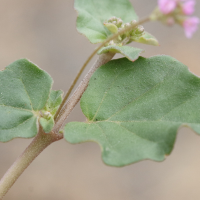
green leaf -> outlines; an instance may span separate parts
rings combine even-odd
[[[200,134],[200,79],[190,72],[187,67],[171,57],[165,56],[157,56],[145,59],[141,57],[133,63],[124,58],[122,59],[114,60],[99,68],[92,77],[88,87],[81,100],[81,108],[87,119],[87,123],[77,122],[68,123],[65,127],[65,139],[72,143],[77,143],[89,141],[94,141],[100,144],[102,151],[102,157],[104,162],[109,165],[118,166],[122,166],[145,159],[151,159],[157,161],[163,161],[166,155],[170,154],[173,148],[177,132],[180,126],[189,126],[196,132]]]
[[[38,128],[37,125],[37,119],[39,112],[45,105],[49,96],[50,91],[52,83],[51,77],[44,71],[38,68],[37,66],[25,59],[21,59],[16,61],[11,64],[4,70],[0,72],[0,141],[5,142],[18,137],[29,138],[34,137],[37,133]]]
[[[103,48],[99,50],[98,54],[101,54],[109,52],[119,53],[123,55],[131,61],[135,61],[143,51],[144,50],[136,48],[129,46],[113,46],[115,45],[111,46],[103,47]]]
[[[75,0],[75,9],[76,9],[78,13],[77,24],[77,29],[79,32],[87,37],[91,43],[100,43],[102,42],[111,34],[105,26],[103,25],[104,21],[109,19],[110,17],[115,16],[122,19],[124,23],[129,22],[132,20],[137,20],[137,16],[129,0]]]
[[[51,119],[40,118],[40,123],[45,133],[48,133],[53,129],[54,125],[54,118],[53,117],[53,116],[49,118]]]
[[[134,41],[140,43],[146,44],[150,45],[159,46],[159,42],[158,41],[154,36],[149,33],[145,31],[143,35],[142,36],[138,38],[134,38],[133,42]]]
[[[48,100],[44,110],[47,111],[49,111],[52,115],[56,115],[55,114],[62,101],[62,99],[63,91],[59,90],[55,91],[56,90],[51,90],[51,92]]]

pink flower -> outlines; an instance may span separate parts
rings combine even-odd
[[[186,37],[191,38],[194,32],[196,32],[197,28],[198,30],[198,25],[200,22],[199,18],[195,17],[189,17],[185,19],[183,23],[183,26],[185,31]]]
[[[176,0],[158,0],[158,4],[159,8],[163,14],[168,14],[174,10],[176,8],[177,2]]]
[[[194,8],[195,10],[194,6],[195,8],[195,2],[196,4],[195,0],[188,0],[184,2],[182,6],[183,13],[186,15],[190,15],[194,13]]]

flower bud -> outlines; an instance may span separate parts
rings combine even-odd
[[[108,44],[108,46],[115,45],[116,45],[112,39]]]
[[[139,35],[140,34],[141,35],[144,31],[144,27],[140,25],[137,27],[137,28],[135,33]]]
[[[171,26],[175,24],[175,21],[173,17],[170,17],[166,19],[166,24],[169,26]]]
[[[121,27],[122,23],[123,25],[123,19],[122,21],[119,17],[117,21],[117,26],[120,27]]]
[[[138,22],[135,20],[133,20],[129,23],[132,25],[136,24]]]
[[[130,23],[125,23],[124,26],[126,28],[130,26]]]
[[[130,26],[130,23],[126,23],[122,25],[122,29],[127,28]],[[128,31],[124,33],[124,35],[125,37],[129,37],[130,35],[130,31]]]
[[[47,112],[44,112],[44,118],[48,120],[49,119],[53,116],[52,115],[49,111],[45,111]]]
[[[114,16],[112,17],[108,20],[108,22],[113,23],[115,20],[116,22],[118,18]]]

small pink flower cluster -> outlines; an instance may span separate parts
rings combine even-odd
[[[199,18],[197,17],[190,17],[187,15],[191,15],[194,13],[195,5],[195,0],[158,0],[158,5],[160,10],[164,15],[169,16],[168,20],[169,24],[174,20],[182,25],[185,31],[186,37],[191,38],[193,34],[197,29],[200,22]]]

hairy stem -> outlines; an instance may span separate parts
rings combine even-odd
[[[31,143],[25,150],[18,158],[8,170],[4,176],[2,178],[0,182],[0,200],[2,200],[2,199],[18,178],[23,172],[38,155],[49,145],[55,141],[56,141],[62,138],[62,135],[60,136],[56,134],[51,133],[47,134],[44,133],[40,127],[40,131]]]
[[[127,28],[123,29],[116,34],[113,35],[103,42],[89,57],[86,61],[77,75],[65,97],[57,113],[56,114],[55,119],[56,123],[51,133],[45,134],[40,126],[39,132],[32,142],[18,158],[15,162],[6,173],[3,177],[0,182],[0,200],[1,200],[18,178],[23,172],[38,155],[48,146],[52,143],[63,138],[63,134],[59,134],[59,130],[61,129],[65,122],[65,121],[73,109],[79,101],[82,95],[86,89],[88,85],[90,79],[92,75],[96,70],[99,67],[111,60],[115,54],[113,53],[108,53],[100,55],[98,59],[93,66],[86,75],[68,101],[67,100],[77,81],[85,68],[90,61],[96,53],[110,41],[114,39],[137,26],[146,22],[150,20],[149,17],[142,20],[135,24],[130,26]]]
[[[86,89],[88,85],[90,79],[92,75],[96,70],[98,68],[112,59],[115,54],[116,53],[107,53],[100,55],[98,59],[94,64],[92,67],[81,82],[75,91],[64,106],[63,107],[59,114],[59,115],[54,127],[53,132],[57,133],[63,125],[65,121],[73,109],[79,101],[82,95]]]
[[[87,65],[90,61],[97,53],[97,52],[109,42],[114,39],[116,39],[119,35],[123,35],[126,32],[131,30],[137,26],[144,23],[149,21],[151,20],[150,17],[146,17],[135,24],[133,24],[130,26],[119,31],[118,33],[114,34],[107,39],[97,48],[95,50],[88,58],[84,64],[81,68],[79,72],[73,82],[64,98],[54,118],[55,119],[57,119],[58,115],[60,115],[60,111],[61,111],[68,98],[74,87]],[[125,41],[124,40],[123,45],[125,45]]]

